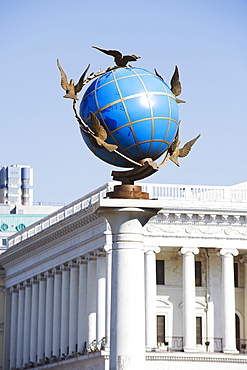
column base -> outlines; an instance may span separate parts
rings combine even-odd
[[[183,348],[183,352],[188,353],[200,352],[199,351],[199,349],[195,348],[185,347]]]
[[[223,351],[223,353],[230,354],[237,354],[240,352],[236,349],[224,348]]]

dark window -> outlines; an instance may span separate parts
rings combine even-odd
[[[202,317],[196,317],[196,344],[202,344]]]
[[[234,262],[234,281],[235,287],[239,287],[239,275],[238,266],[238,262]]]
[[[157,343],[165,343],[165,316],[157,316]]]
[[[195,286],[202,286],[202,280],[201,265],[201,261],[195,261]]]
[[[164,277],[164,260],[156,260],[156,284],[159,285],[163,285],[165,284]]]

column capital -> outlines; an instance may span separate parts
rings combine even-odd
[[[13,286],[9,288],[9,290],[11,294],[14,293],[18,293],[18,291],[16,287],[17,286]]]
[[[70,269],[73,268],[78,268],[78,264],[76,259],[76,261],[72,260],[68,262],[68,266]]]
[[[34,284],[38,284],[38,282],[37,277],[33,277],[30,279],[30,283],[33,285]]]
[[[88,261],[92,260],[96,261],[96,259],[97,259],[95,255],[93,254],[88,253],[85,257],[86,260]]]
[[[44,273],[40,274],[37,276],[37,280],[40,281],[46,281],[44,274],[42,274]]]
[[[94,251],[94,256],[97,257],[105,257],[106,253],[104,249],[103,250],[97,249],[99,250]]]
[[[26,281],[23,282],[23,286],[26,288],[31,287],[31,282],[26,280]]]
[[[59,265],[61,266],[59,267],[61,272],[65,271],[69,271],[70,270],[67,264],[61,264],[63,265]]]
[[[179,254],[185,255],[188,254],[194,254],[194,255],[199,253],[199,249],[196,247],[183,247],[179,250]]]
[[[18,285],[16,286],[18,291],[20,291],[24,290],[24,287],[22,283],[18,283],[20,284],[16,284]]]
[[[104,251],[107,253],[110,253],[108,252],[112,251],[112,245],[105,245],[104,247]]]
[[[227,255],[230,254],[233,256],[237,256],[239,253],[237,249],[231,248],[233,249],[222,248],[219,253],[222,257]]]
[[[156,246],[144,246],[144,254],[147,254],[151,252],[152,253],[156,253],[156,254],[160,252],[160,247]]]
[[[76,261],[78,265],[83,264],[87,264],[87,262],[85,258],[86,257],[78,257]]]
[[[53,271],[46,271],[44,274],[44,276],[46,279],[54,276]]]

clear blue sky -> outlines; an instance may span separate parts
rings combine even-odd
[[[180,136],[182,144],[202,133],[188,157],[180,160],[181,168],[177,167],[170,161],[146,181],[154,183],[213,185],[230,185],[246,181],[247,100],[246,96],[247,76],[247,0],[181,0],[173,1],[159,0],[145,1],[49,0],[0,0],[1,70],[1,87],[0,91],[1,115],[0,165],[27,164],[34,168],[34,201],[70,202],[111,180],[111,171],[116,168],[99,160],[88,150],[81,137],[78,126],[73,114],[71,100],[62,98],[64,92],[60,86],[60,76],[56,64],[58,57],[69,78],[78,79],[87,65],[91,64],[91,71],[96,71],[100,68],[104,69],[113,64],[112,59],[92,48],[92,44],[107,49],[117,49],[126,54],[135,54],[142,57],[135,65],[152,71],[155,67],[169,84],[176,63],[179,67],[183,91],[180,97],[188,102],[179,106],[181,123]]]

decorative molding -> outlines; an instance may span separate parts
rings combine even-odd
[[[187,356],[189,355],[184,356],[180,355],[176,356],[171,355],[171,356],[167,355],[163,356],[161,355],[157,355],[149,356],[151,355],[146,355],[146,361],[163,361],[188,362],[204,362],[232,363],[240,363],[247,364],[247,358],[245,359],[243,358],[223,357],[195,356]]]

